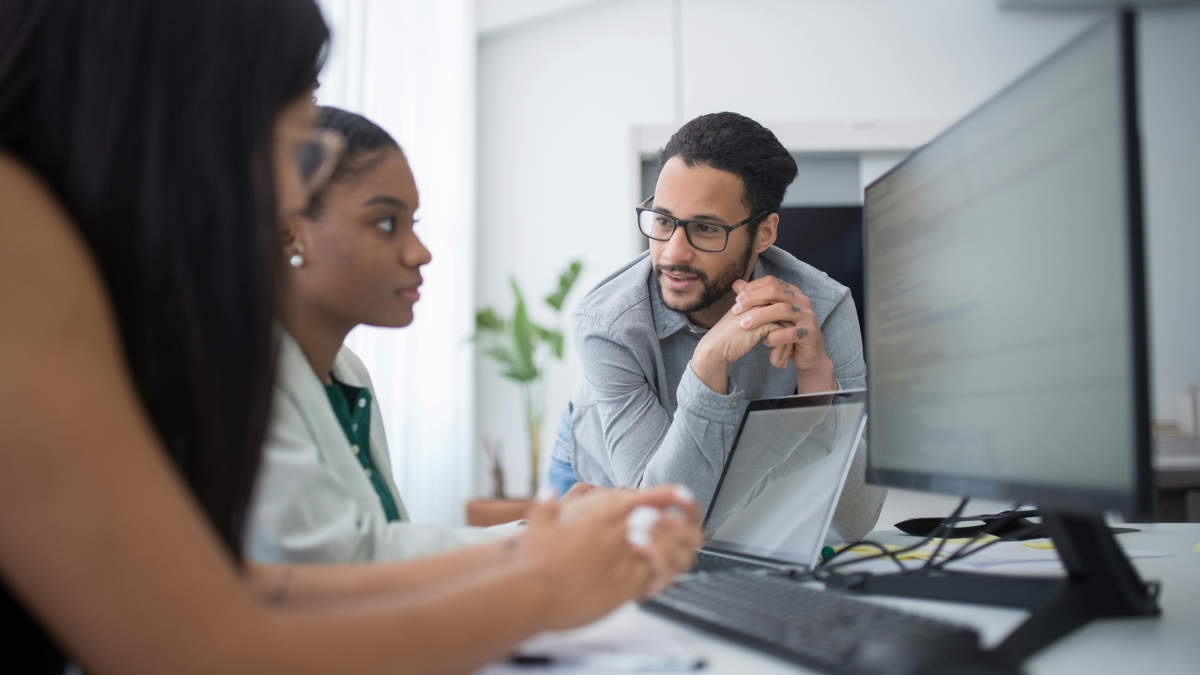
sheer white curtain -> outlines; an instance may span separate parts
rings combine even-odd
[[[447,525],[461,524],[473,484],[473,351],[465,341],[473,329],[474,287],[474,205],[475,139],[474,116],[476,45],[474,0],[318,0],[334,35],[317,97],[320,104],[336,106],[363,114],[385,128],[402,146],[416,177],[421,201],[417,231],[433,255],[433,263],[424,268],[424,283],[413,326],[398,330],[358,327],[345,341],[361,357],[372,374],[389,441],[396,483],[414,520]]]

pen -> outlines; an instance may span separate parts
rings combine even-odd
[[[613,654],[591,654],[576,656],[555,656],[543,654],[515,654],[510,657],[509,662],[515,665],[539,667],[562,666],[571,666],[610,670],[652,672],[690,672],[706,668],[706,660],[699,658],[649,654]]]

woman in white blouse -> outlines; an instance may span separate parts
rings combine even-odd
[[[477,544],[455,556],[466,565],[483,564],[502,555],[502,540],[520,531],[516,525],[487,528],[449,528],[411,523],[391,476],[388,447],[369,374],[359,359],[342,341],[357,324],[397,327],[410,325],[422,280],[420,268],[432,258],[412,228],[419,197],[411,171],[399,146],[384,130],[361,116],[334,108],[321,108],[317,127],[340,134],[346,145],[331,179],[302,214],[283,222],[283,240],[290,277],[281,318],[283,327],[271,422],[245,539],[246,555],[261,562],[345,562],[398,560],[437,554]],[[590,488],[582,485],[572,490],[572,497]]]

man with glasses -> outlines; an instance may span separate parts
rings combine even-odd
[[[711,499],[747,400],[864,387],[866,382],[860,330],[850,291],[821,272],[774,246],[784,192],[797,174],[796,163],[770,130],[734,112],[700,116],[681,127],[659,153],[661,170],[654,195],[636,209],[638,229],[649,239],[649,251],[607,278],[583,299],[572,315],[573,335],[586,375],[562,420],[549,471],[550,482],[562,495],[576,480],[603,486],[645,487],[672,482],[692,488],[704,508]],[[860,447],[832,526],[845,539],[856,538],[873,528],[886,491],[864,485],[865,451]]]

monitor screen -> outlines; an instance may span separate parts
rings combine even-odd
[[[752,402],[734,444],[705,521],[706,549],[753,556],[803,566],[811,565],[825,542],[828,528],[865,423],[865,395],[859,390],[824,396],[800,396]],[[840,543],[840,535],[834,531],[830,539]]]
[[[1131,55],[1122,23],[1114,19],[1094,27],[867,188],[865,201],[866,319],[870,384],[870,473],[873,481],[960,495],[1026,499],[1085,508],[1128,508],[1136,490],[1137,456],[1146,432],[1139,418],[1145,390],[1139,179],[1129,83]]]

